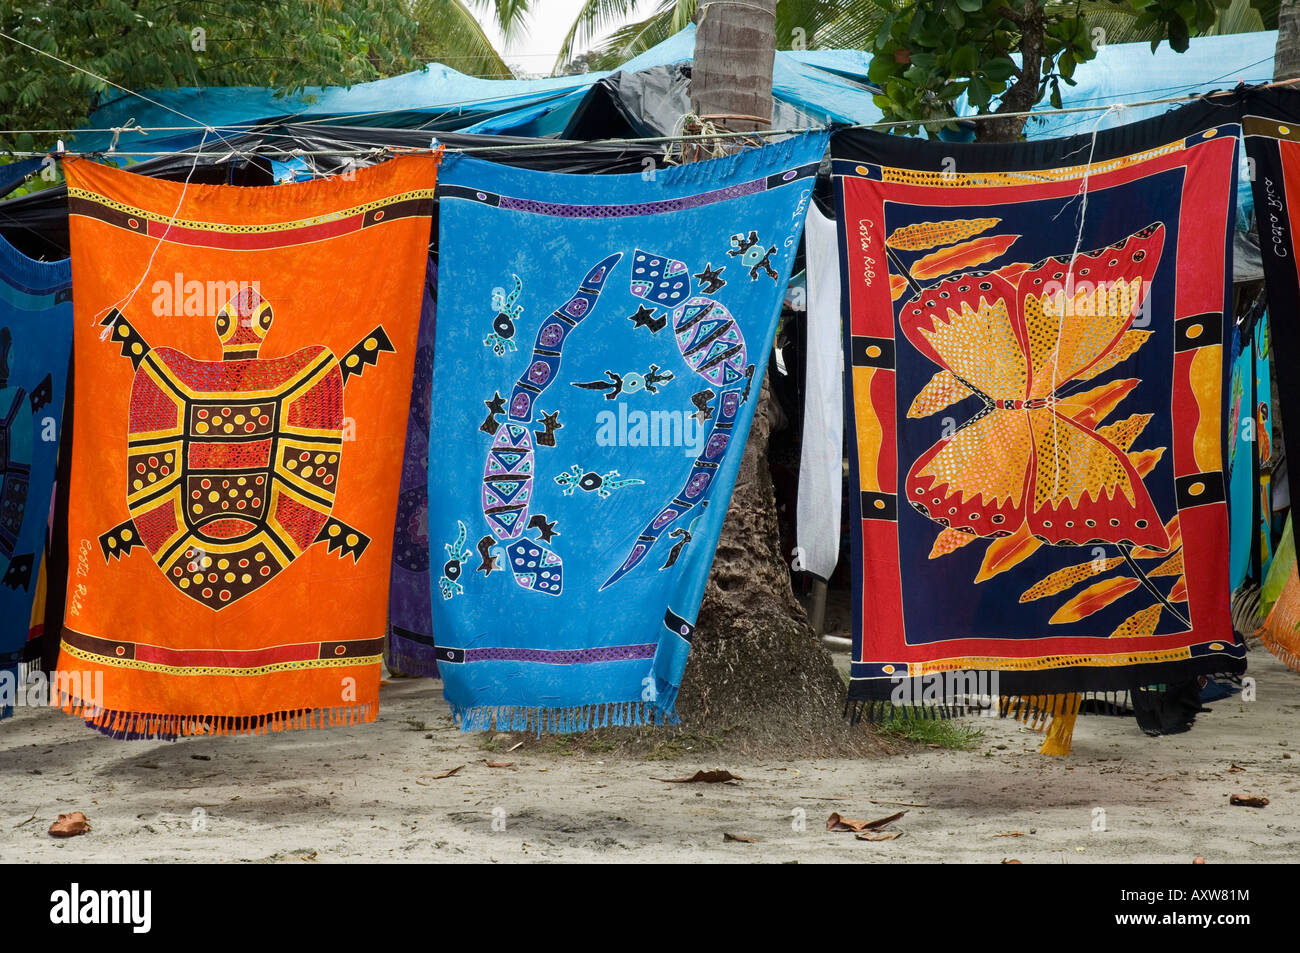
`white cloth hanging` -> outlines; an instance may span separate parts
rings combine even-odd
[[[839,558],[842,476],[843,404],[843,369],[840,315],[840,273],[837,223],[810,204],[805,227],[807,330],[803,431],[796,517],[797,561],[795,565],[824,580],[829,579]]]

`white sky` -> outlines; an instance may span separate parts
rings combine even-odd
[[[578,12],[584,4],[584,0],[534,0],[532,10],[525,24],[526,29],[520,31],[514,42],[504,47],[490,11],[471,6],[485,30],[505,59],[516,71],[534,74],[550,74],[564,38]],[[637,12],[629,21],[642,18],[652,12],[656,4],[653,0],[639,0]]]

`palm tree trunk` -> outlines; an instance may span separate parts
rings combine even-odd
[[[765,383],[757,396],[758,404],[699,616],[693,648],[677,705],[686,728],[716,732],[743,725],[772,748],[842,736],[844,687],[828,651],[815,636],[791,589],[789,571],[780,549],[774,493],[768,462],[769,394]],[[691,97],[697,114],[733,131],[748,131],[769,126],[772,108],[771,85],[775,48],[774,0],[717,1],[699,8]]]
[[[692,102],[698,116],[719,122],[732,131],[748,131],[769,127],[772,110],[771,86],[775,54],[775,0],[717,0],[701,4],[697,14],[698,21],[692,79]]]
[[[1276,43],[1274,81],[1300,78],[1300,0],[1281,0],[1278,15],[1278,37]]]

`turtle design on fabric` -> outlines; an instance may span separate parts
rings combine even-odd
[[[30,584],[34,561],[34,553],[15,553],[26,512],[31,474],[35,431],[32,416],[50,402],[53,395],[52,377],[48,374],[30,395],[21,386],[9,387],[12,350],[12,335],[9,328],[0,326],[0,427],[0,582],[13,589],[27,589]]]
[[[146,547],[169,582],[185,595],[217,611],[269,583],[310,546],[323,542],[331,553],[359,560],[371,538],[332,516],[344,439],[343,395],[348,380],[395,349],[381,324],[340,359],[327,347],[316,344],[277,358],[258,357],[273,320],[273,308],[254,289],[245,288],[215,316],[215,329],[223,348],[221,361],[201,361],[171,347],[151,348],[121,312],[114,309],[102,323],[135,367],[129,413],[127,495],[130,518],[98,537],[106,561],[126,556],[137,544]]]

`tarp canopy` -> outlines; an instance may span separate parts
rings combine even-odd
[[[253,131],[228,135],[224,141],[209,140],[202,148],[155,158],[130,166],[133,172],[159,178],[209,184],[268,185],[274,181],[338,174],[376,162],[393,150],[427,148],[429,135],[424,131],[332,125],[280,123],[264,125]],[[661,164],[662,152],[653,146],[632,144],[611,145],[453,132],[438,136],[446,148],[463,150],[496,162],[545,171],[590,174],[641,173],[648,159]],[[61,185],[0,202],[0,234],[28,256],[49,261],[69,254],[67,188]]]
[[[444,138],[451,132],[585,140],[673,135],[680,117],[689,111],[689,77],[694,55],[695,27],[689,27],[625,63],[618,71],[524,80],[480,80],[435,62],[418,71],[349,87],[313,87],[285,97],[263,87],[182,88],[148,91],[158,106],[124,94],[105,102],[90,116],[90,130],[72,136],[70,148],[88,151],[107,150],[113,142],[113,130],[134,121],[142,127],[167,127],[147,135],[125,132],[117,137],[118,150],[164,153],[193,147],[204,135],[217,142],[266,123],[413,130]],[[1025,131],[1030,140],[1064,136],[1148,118],[1173,108],[1173,104],[1131,105],[1143,101],[1181,97],[1272,79],[1276,31],[1192,38],[1188,51],[1179,54],[1164,43],[1152,52],[1147,43],[1107,45],[1074,72],[1075,86],[1061,85],[1064,107],[1114,106],[1109,112],[1054,113],[1045,101],[1036,108],[1044,117],[1030,121]],[[797,128],[826,123],[870,124],[883,118],[867,76],[871,55],[863,50],[777,51],[773,69],[774,127]],[[1244,175],[1239,194],[1239,228],[1245,225],[1253,203]],[[955,102],[959,113],[972,114],[963,97]]]
[[[348,87],[313,87],[282,97],[267,87],[189,87],[146,92],[159,106],[125,94],[107,100],[90,115],[90,130],[73,136],[72,147],[87,151],[105,150],[112,144],[112,129],[126,126],[130,120],[145,128],[166,127],[166,132],[120,134],[117,149],[158,152],[188,147],[199,141],[205,124],[226,136],[232,129],[274,119],[366,126],[541,137],[561,135],[596,84],[612,74],[603,72],[528,80],[494,80],[471,77],[436,62],[419,71]],[[859,51],[778,51],[774,68],[774,98],[786,109],[777,116],[809,124],[830,122],[867,123],[881,119],[866,77],[869,55]],[[695,27],[691,26],[626,63],[619,72],[624,77],[643,70],[692,62]]]

